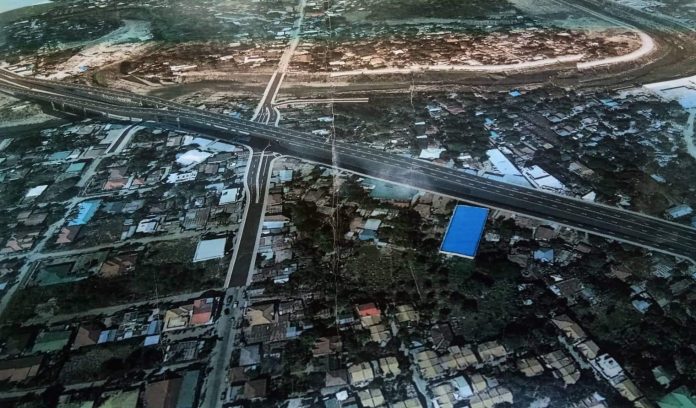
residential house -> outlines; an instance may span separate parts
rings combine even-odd
[[[72,335],[72,330],[57,330],[55,331],[45,331],[39,334],[32,349],[32,353],[50,353],[64,349],[68,344]]]
[[[440,359],[434,351],[430,350],[424,350],[417,353],[414,357],[415,363],[418,368],[418,373],[424,380],[429,381],[442,377],[446,372],[440,363]]]
[[[533,377],[539,375],[544,372],[544,368],[536,357],[530,357],[528,358],[524,358],[517,361],[517,368],[527,377]]]
[[[642,397],[642,393],[637,387],[633,381],[629,379],[625,379],[619,383],[615,385],[615,389],[625,398],[629,401],[632,402]]]
[[[203,298],[194,300],[193,304],[192,313],[190,324],[193,326],[206,325],[212,323],[214,308],[216,305],[216,298]]]
[[[244,386],[243,397],[249,400],[256,400],[266,398],[268,390],[267,387],[268,382],[266,378],[260,378],[255,380],[247,381]]]
[[[576,323],[566,315],[560,315],[551,319],[552,323],[569,339],[570,339],[572,343],[585,339],[587,336],[583,329]]]
[[[379,364],[382,374],[388,377],[393,377],[398,376],[401,372],[398,361],[396,357],[390,356],[389,357],[381,358],[379,360]]]
[[[563,380],[566,385],[571,385],[576,383],[580,377],[580,373],[571,358],[563,353],[563,352],[559,350],[543,355],[542,358],[546,365],[553,370],[554,376]]]
[[[375,407],[379,407],[385,405],[385,399],[382,392],[378,387],[374,389],[366,389],[358,392],[358,398],[362,406],[371,408]]]
[[[182,383],[182,378],[173,378],[170,379],[153,382],[146,385],[143,395],[144,408],[177,408],[177,402]]]
[[[389,408],[423,408],[422,404],[418,398],[411,398],[405,400],[396,402],[391,404]]]
[[[372,367],[370,363],[365,362],[353,365],[348,368],[348,373],[350,384],[355,387],[363,387],[367,385],[374,380],[374,375]]]
[[[33,356],[20,358],[9,360],[0,360],[0,381],[19,382],[36,376],[40,369],[44,358],[42,354],[37,356]]]
[[[478,345],[478,354],[480,358],[483,363],[492,362],[496,360],[504,359],[507,355],[507,351],[504,346],[494,340]]]
[[[356,305],[356,311],[360,317],[381,317],[381,312],[379,308],[373,303],[366,303],[368,304]]]

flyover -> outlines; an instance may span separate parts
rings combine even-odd
[[[4,72],[0,76],[0,91],[20,98],[31,99],[52,105],[56,109],[73,110],[78,114],[103,116],[113,120],[161,124],[202,132],[215,132],[221,139],[236,140],[240,137],[264,139],[271,143],[270,150],[298,157],[375,178],[451,197],[459,200],[518,213],[534,218],[553,222],[583,231],[680,257],[696,262],[696,229],[643,214],[542,191],[508,184],[468,174],[456,169],[450,169],[419,160],[382,151],[358,144],[326,139],[298,131],[232,118],[160,99],[104,89],[17,77]]]

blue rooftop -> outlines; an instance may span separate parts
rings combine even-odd
[[[554,253],[553,249],[549,248],[543,248],[535,251],[534,250],[533,256],[535,260],[547,263],[549,263],[553,262],[554,258]]]
[[[475,256],[486,222],[488,214],[488,209],[484,208],[459,205],[455,208],[454,214],[451,219],[440,250],[445,253],[472,258]]]
[[[75,217],[68,221],[68,226],[84,225],[88,223],[90,219],[94,216],[102,200],[96,200],[94,201],[85,201],[78,204],[78,212]]]

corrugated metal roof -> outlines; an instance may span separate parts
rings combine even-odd
[[[474,257],[476,253],[485,225],[488,214],[488,209],[484,208],[460,205],[455,208],[454,214],[451,219],[441,247],[441,251],[450,254],[468,257]]]

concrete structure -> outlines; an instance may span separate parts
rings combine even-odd
[[[214,259],[218,259],[223,257],[225,253],[226,238],[217,238],[219,239],[205,240],[200,241],[197,247],[193,260],[193,262],[199,262]]]

